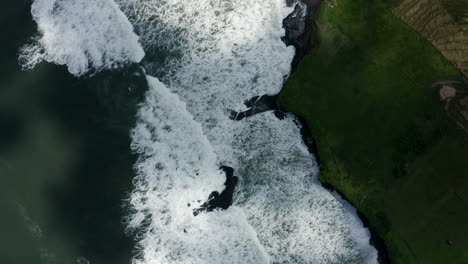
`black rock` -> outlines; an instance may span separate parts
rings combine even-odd
[[[285,29],[285,35],[282,39],[286,45],[290,45],[294,46],[296,50],[295,55],[291,64],[293,73],[295,71],[299,63],[302,59],[313,47],[315,43],[315,34],[316,28],[314,20],[316,16],[319,7],[322,0],[287,0],[287,4],[289,7],[294,6],[294,11],[283,20],[283,26]]]
[[[203,203],[201,207],[193,210],[194,217],[196,216],[201,212],[205,211],[209,212],[218,209],[227,209],[232,203],[233,196],[235,189],[235,187],[238,181],[238,177],[234,176],[234,169],[230,167],[226,166],[221,166],[220,169],[222,169],[226,174],[225,190],[220,194],[216,191],[212,192],[209,196],[207,202]]]
[[[237,112],[233,111],[231,112],[230,119],[238,121],[250,116],[267,111],[277,109],[276,101],[278,96],[276,95],[263,95],[261,96],[256,96],[250,99],[245,101],[244,103],[249,109],[245,111],[241,112]]]

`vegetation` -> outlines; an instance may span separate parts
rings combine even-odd
[[[457,23],[461,25],[468,25],[468,2],[464,0],[441,0],[442,5],[444,6],[451,15],[455,21]],[[465,31],[468,30],[465,26]]]
[[[448,78],[461,78],[461,74],[437,49],[398,19],[392,12],[399,5],[400,1],[330,0],[322,4],[317,23],[319,44],[302,62],[297,71],[290,79],[280,97],[282,103],[289,110],[304,116],[317,142],[322,164],[321,180],[337,188],[367,216],[372,226],[386,242],[392,263],[468,263],[468,157],[468,136],[447,114],[430,85],[435,81]]]
[[[404,0],[394,11],[395,15],[428,40],[449,60],[468,77],[468,1],[464,0]]]

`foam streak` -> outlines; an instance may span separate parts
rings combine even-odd
[[[245,110],[244,101],[257,95],[278,93],[289,73],[294,51],[293,47],[286,47],[281,38],[285,33],[281,22],[292,10],[281,0],[258,1],[254,0],[206,1],[182,0],[121,0],[119,3],[140,36],[148,56],[144,63],[149,72],[160,77],[170,90],[186,103],[186,109],[201,126],[201,132],[211,145],[217,163],[233,167],[240,178],[233,206],[226,211],[211,215],[207,213],[203,216],[215,220],[223,213],[226,222],[232,211],[243,215],[236,223],[239,230],[255,230],[261,247],[243,247],[255,240],[252,235],[248,241],[245,234],[232,232],[229,228],[222,232],[213,231],[210,236],[196,238],[205,241],[243,241],[238,246],[223,249],[231,256],[237,256],[235,260],[219,257],[219,253],[203,258],[190,255],[194,263],[260,263],[251,257],[266,251],[270,263],[356,263],[376,263],[376,250],[368,244],[369,237],[356,217],[336,198],[321,186],[317,179],[317,167],[302,141],[299,128],[293,116],[288,116],[283,120],[277,120],[270,111],[238,121],[229,119],[230,112]],[[157,251],[180,252],[180,240],[175,237],[161,248],[154,247],[162,237],[143,236],[143,252],[154,252],[151,257],[144,258],[144,263],[151,263],[163,255]],[[160,198],[154,196],[143,203],[148,204],[156,203]],[[209,230],[220,230],[219,225],[210,222]],[[170,188],[169,192],[176,196],[180,190]],[[172,259],[173,263],[186,263],[178,259]],[[205,250],[197,253],[205,257]],[[160,121],[155,119],[147,122],[155,123]]]

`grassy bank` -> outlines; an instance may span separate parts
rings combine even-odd
[[[446,78],[458,78],[462,75],[428,42],[406,26],[391,13],[400,1],[331,0],[322,4],[317,24],[319,44],[301,64],[297,72],[291,77],[281,95],[281,100],[287,109],[305,117],[317,142],[322,162],[321,180],[330,184],[346,195],[369,219],[371,224],[386,241],[391,259],[395,263],[468,263],[468,164],[468,137],[447,115],[429,87],[432,82]]]

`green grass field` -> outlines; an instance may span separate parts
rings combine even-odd
[[[321,180],[330,184],[346,195],[369,219],[372,225],[385,240],[393,263],[436,263],[449,264],[468,263],[468,136],[451,121],[428,86],[439,79],[460,78],[461,74],[428,42],[398,20],[391,11],[400,1],[330,0],[322,5],[317,23],[319,44],[302,62],[297,72],[291,77],[281,95],[281,100],[288,110],[305,117],[317,142],[322,162]]]

